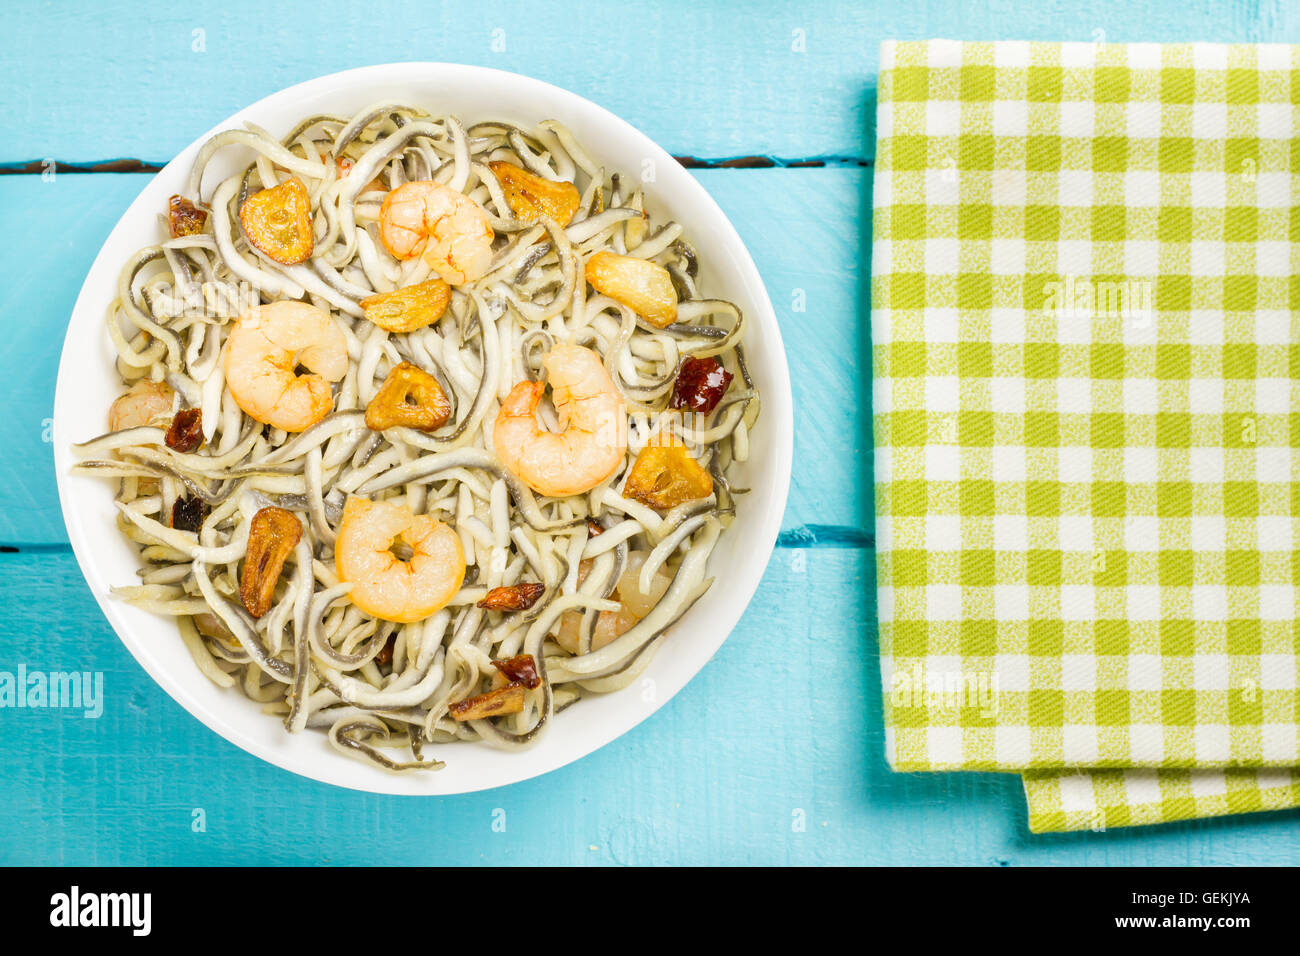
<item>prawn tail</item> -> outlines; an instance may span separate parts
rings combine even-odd
[[[507,417],[520,417],[532,415],[539,404],[545,391],[545,382],[521,381],[514,386],[501,405],[501,414]]]

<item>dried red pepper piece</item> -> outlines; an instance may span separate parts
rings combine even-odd
[[[200,529],[210,510],[208,505],[200,498],[196,496],[185,496],[177,499],[173,506],[171,518],[171,526],[178,530],[188,531],[197,533]]]
[[[671,408],[707,414],[715,408],[727,389],[734,376],[724,368],[716,358],[697,359],[689,356],[683,361],[675,383],[670,403]]]
[[[167,431],[165,438],[166,446],[178,452],[185,453],[193,451],[203,442],[201,408],[189,408],[178,411]]]
[[[515,611],[526,610],[532,607],[544,592],[545,588],[543,584],[536,582],[526,582],[514,585],[492,588],[476,606],[480,608],[498,611]]]
[[[538,673],[535,660],[531,654],[523,654],[504,660],[493,660],[492,665],[511,683],[522,684],[532,690],[541,685],[541,679]]]
[[[208,214],[184,197],[178,194],[170,197],[169,201],[168,218],[169,233],[174,238],[202,233],[205,226]]]

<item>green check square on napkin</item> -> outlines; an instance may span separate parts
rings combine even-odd
[[[1024,771],[1034,830],[1114,826],[1300,804],[1300,660],[1300,207],[1300,46],[888,42],[882,46],[874,188],[872,310],[879,616],[889,761],[896,770]]]

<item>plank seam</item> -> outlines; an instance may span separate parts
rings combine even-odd
[[[778,535],[777,548],[782,549],[808,549],[813,548],[874,550],[875,542],[874,533],[849,526],[810,524],[783,531]],[[0,544],[0,555],[15,554],[62,554],[72,552],[69,543],[15,543],[11,544]]]
[[[818,168],[871,168],[873,160],[864,157],[835,155],[794,158],[756,154],[722,158],[703,158],[689,155],[673,157],[686,169],[745,169],[768,168],[795,169]],[[113,173],[157,173],[166,163],[132,158],[115,159],[83,162],[70,162],[52,159],[37,159],[0,164],[0,175],[35,175]]]

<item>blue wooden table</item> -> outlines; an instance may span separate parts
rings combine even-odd
[[[874,98],[879,41],[945,36],[969,39],[1300,41],[1300,9],[1278,2],[1020,0],[981,7],[967,1],[789,4],[668,0],[616,5],[578,0],[534,12],[501,3],[350,4],[225,2],[219,4],[29,2],[9,8],[0,41],[1,166],[0,234],[9,238],[0,269],[0,379],[7,389],[0,430],[0,670],[92,670],[105,674],[105,711],[96,721],[57,710],[0,710],[0,863],[408,863],[1103,864],[1300,863],[1300,812],[1143,829],[1031,838],[1018,777],[1003,775],[894,775],[885,764],[874,624],[867,292]],[[758,596],[724,648],[689,687],[645,724],[587,759],[534,781],[482,794],[422,800],[364,795],[306,781],[249,757],[204,728],[159,690],[119,644],[87,591],[69,549],[56,500],[48,426],[60,342],[79,285],[100,244],[148,176],[107,172],[119,158],[159,165],[224,116],[281,87],[338,69],[381,62],[442,59],[523,72],[571,89],[625,116],[672,152],[713,166],[737,157],[768,157],[762,168],[700,168],[697,173],[747,241],[774,301],[787,344],[797,407],[796,470],[781,540]]]

